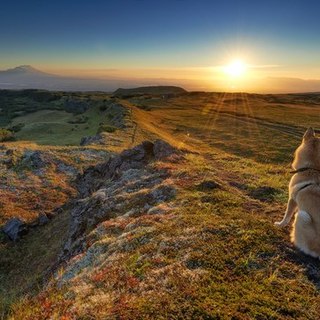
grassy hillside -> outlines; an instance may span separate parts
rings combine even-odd
[[[170,135],[182,145],[197,146],[198,150],[205,151],[213,147],[226,151],[233,154],[269,163],[289,163],[292,157],[292,152],[297,146],[306,127],[311,126],[318,128],[320,119],[319,110],[320,106],[319,95],[266,95],[226,93],[206,93],[192,94],[185,96],[164,100],[159,98],[141,99],[131,99],[132,103],[138,107],[137,113],[146,119],[150,119],[149,123],[154,124],[148,130]],[[143,112],[147,107],[149,112]],[[142,125],[148,126],[147,121]]]
[[[102,93],[79,93],[53,92],[38,90],[26,90],[18,91],[0,90],[0,127],[11,130],[14,134],[16,140],[32,141],[44,145],[79,145],[82,137],[87,136],[93,136],[107,128],[117,127],[114,122],[116,118],[123,117],[123,111],[121,107],[117,108],[110,96]]]
[[[2,288],[3,314],[9,314],[11,319],[285,319],[317,319],[320,311],[320,264],[318,260],[306,256],[296,250],[289,242],[289,229],[282,230],[275,227],[273,223],[281,218],[285,210],[292,154],[299,143],[306,127],[313,126],[319,130],[320,95],[256,95],[221,93],[191,93],[183,96],[164,99],[154,96],[147,97],[139,96],[117,101],[127,108],[134,126],[122,148],[137,144],[146,139],[161,138],[180,150],[182,158],[148,162],[143,175],[129,179],[120,175],[103,180],[103,190],[115,188],[117,214],[86,229],[83,238],[83,250],[59,267],[48,287],[35,289],[41,277],[49,279],[48,270],[57,258],[64,243],[71,209],[75,204],[69,203],[56,218],[39,232],[31,232],[16,244],[2,243],[2,259],[6,258],[0,270],[0,280]],[[174,198],[152,206],[148,204],[149,195],[154,193],[154,184],[143,186],[152,174],[166,175],[161,183],[177,190]],[[16,264],[22,249],[32,261],[38,261],[41,250],[46,250],[40,267],[33,273],[25,260]],[[104,203],[97,205],[101,192],[89,194],[88,210],[94,214]],[[17,273],[26,275],[19,278],[20,291],[15,287]],[[85,150],[78,149],[77,154],[88,160]],[[60,110],[55,116],[63,118],[65,114]],[[54,234],[53,239],[47,240],[47,232]],[[133,176],[135,171],[131,169],[125,174]],[[40,243],[48,243],[47,248],[41,247]],[[97,146],[93,149],[97,151],[103,147]]]

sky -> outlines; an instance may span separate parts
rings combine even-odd
[[[0,69],[4,69],[27,64],[47,72],[83,77],[100,77],[158,79],[172,79],[185,84],[192,89],[266,91],[270,90],[297,91],[296,86],[317,87],[319,81],[320,92],[320,1],[308,0],[249,1],[169,0],[141,0],[93,1],[73,0],[37,1],[0,0]],[[236,61],[240,61],[245,68],[241,74],[236,76],[225,71],[225,67]]]

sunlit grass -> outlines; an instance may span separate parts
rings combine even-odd
[[[290,178],[290,164],[293,151],[299,143],[305,126],[318,126],[318,105],[298,96],[251,95],[243,93],[205,93],[197,95],[186,95],[165,100],[160,97],[133,99],[121,102],[131,110],[133,119],[137,124],[136,134],[131,144],[136,144],[143,140],[161,138],[188,152],[184,153],[184,160],[176,162],[154,162],[153,169],[170,170],[170,181],[179,189],[169,214],[125,218],[119,217],[102,223],[104,233],[92,231],[87,240],[96,255],[84,269],[77,269],[76,276],[64,286],[54,282],[39,295],[22,298],[20,291],[7,305],[15,301],[11,315],[16,319],[42,319],[44,315],[49,318],[164,319],[280,319],[317,319],[319,312],[319,262],[302,255],[290,245],[288,231],[275,228],[272,223],[283,215],[287,198],[287,185]],[[207,189],[200,184],[209,181],[216,183],[216,187]],[[74,259],[85,259],[86,252]],[[31,256],[37,257],[38,252],[32,252]],[[57,277],[62,277],[68,266]],[[149,106],[141,109],[136,105]]]

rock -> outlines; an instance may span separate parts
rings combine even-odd
[[[23,221],[18,218],[12,218],[5,224],[3,228],[3,232],[13,241],[16,241],[20,239],[22,235],[26,234],[28,230],[27,226]]]
[[[22,163],[22,164],[27,166],[33,169],[40,169],[46,167],[46,166],[48,162],[44,157],[44,155],[39,151],[26,151],[23,156]]]
[[[100,144],[98,145],[104,144],[104,140],[101,134],[99,134],[92,136],[88,136],[82,137],[80,142],[80,146],[85,146],[95,144]]]
[[[161,140],[158,140],[154,143],[149,141],[145,141],[133,148],[125,150],[118,155],[112,157],[106,162],[87,168],[83,174],[78,176],[76,180],[79,192],[82,197],[86,197],[93,192],[101,188],[105,180],[112,180],[120,177],[125,172],[131,169],[143,169],[151,160],[161,160],[177,152],[174,148],[167,143]]]
[[[156,159],[163,159],[175,153],[175,149],[164,141],[159,140],[154,143],[146,141],[130,149],[125,150],[118,155],[112,157],[107,161],[98,165],[89,167],[83,174],[78,176],[76,180],[78,190],[81,198],[73,207],[71,211],[71,223],[68,238],[61,259],[64,259],[80,252],[85,245],[85,241],[86,234],[100,223],[107,220],[121,216],[127,217],[138,216],[142,214],[155,214],[164,213],[169,210],[165,205],[154,208],[157,206],[171,200],[176,194],[176,188],[171,184],[170,180],[166,180],[169,175],[169,171],[165,170],[158,170],[147,164]]]
[[[166,142],[162,140],[156,140],[154,143],[153,150],[155,159],[159,160],[163,160],[175,154],[177,154],[177,150],[171,146],[171,145]]]
[[[78,170],[74,167],[70,165],[68,165],[62,162],[57,162],[57,167],[56,167],[59,172],[62,172],[68,175],[72,176],[76,176],[78,172]]]
[[[169,212],[172,208],[171,208],[168,206],[163,204],[159,204],[159,205],[152,207],[147,211],[147,214],[151,215],[160,214],[164,214]]]
[[[132,162],[137,161],[141,161],[148,157],[152,157],[152,155],[154,144],[149,141],[145,141],[131,149],[124,150],[120,155],[119,157],[124,161],[128,161]]]
[[[44,213],[40,213],[38,217],[38,224],[41,226],[47,224],[50,220],[46,214]]]
[[[118,128],[122,128],[122,129],[126,127],[126,124],[125,117],[128,113],[128,109],[123,105],[119,103],[111,103],[110,105],[109,103],[108,112],[110,116],[111,114],[110,124],[115,127]]]
[[[151,195],[153,199],[152,204],[170,200],[175,197],[176,193],[176,189],[171,185],[165,185],[161,184],[160,186],[152,190]]]

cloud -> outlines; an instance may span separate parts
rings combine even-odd
[[[251,64],[247,65],[248,68],[259,69],[277,68],[283,67],[280,65],[273,64],[267,65],[269,64],[263,65],[249,65]]]

